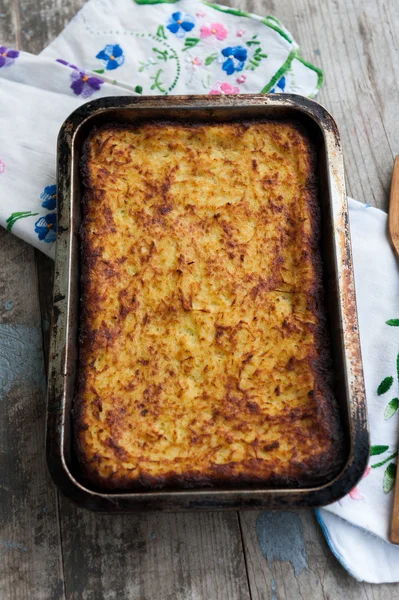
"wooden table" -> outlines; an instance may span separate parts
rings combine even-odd
[[[227,513],[104,516],[80,510],[57,493],[50,480],[44,459],[45,397],[45,369],[53,263],[4,230],[0,231],[0,600],[103,600],[257,600],[336,599],[387,600],[399,598],[399,584],[375,586],[356,582],[340,566],[328,548],[311,510],[280,513],[231,512]],[[292,32],[302,48],[304,57],[325,69],[325,84],[318,98],[336,118],[342,134],[346,166],[348,193],[355,198],[386,209],[394,154],[399,153],[398,85],[399,79],[399,0],[236,0],[231,4],[259,14],[275,14]],[[0,42],[36,54],[49,43],[83,4],[85,0],[0,0]]]

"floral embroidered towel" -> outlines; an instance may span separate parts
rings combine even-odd
[[[369,464],[361,481],[351,493],[338,502],[316,512],[331,549],[346,569],[358,579],[374,583],[399,582],[399,547],[387,543],[393,502],[393,490],[396,474],[396,460],[399,435],[399,266],[389,241],[387,226],[387,214],[377,209],[349,200],[350,220],[360,332],[371,440],[371,453]]]
[[[91,98],[114,95],[187,94],[233,94],[253,92],[291,92],[309,96],[316,94],[322,82],[322,72],[300,58],[299,48],[291,35],[278,20],[270,16],[265,18],[198,0],[90,0],[57,38],[39,57],[0,46],[0,126],[3,142],[0,147],[0,224],[53,257],[56,236],[55,201],[56,158],[55,153],[57,133],[64,119],[79,105]]]
[[[322,82],[321,72],[300,58],[298,46],[288,31],[273,17],[264,18],[198,0],[90,0],[55,41],[37,57],[0,46],[0,214],[0,224],[53,257],[56,234],[56,157],[55,153],[57,133],[64,119],[78,106],[90,98],[114,95],[205,93],[210,94],[232,94],[250,92],[293,92],[308,96],[315,95]],[[392,502],[392,489],[395,477],[399,411],[397,357],[399,346],[399,272],[386,235],[386,214],[350,200],[350,211],[361,338],[371,427],[372,455],[366,475],[354,491],[341,501],[316,512],[333,553],[357,579],[375,582],[399,581],[399,550],[386,542]]]

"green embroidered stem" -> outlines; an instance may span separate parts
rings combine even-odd
[[[301,57],[297,55],[296,59],[308,68],[316,72],[317,76],[317,80],[316,89],[315,93],[311,94],[309,97],[311,98],[315,96],[317,92],[322,86],[324,79],[324,75],[322,70],[307,61]]]
[[[162,87],[162,83],[159,79],[161,74],[163,71],[162,69],[159,69],[155,75],[150,77],[154,82],[150,89],[152,90],[157,89],[161,92],[166,94],[166,90]]]
[[[175,50],[171,48],[171,53],[170,57],[171,59],[175,59],[177,63],[177,71],[176,76],[173,82],[169,88],[168,87],[168,91],[171,91],[176,85],[180,77],[181,67],[179,58]]]
[[[180,0],[134,0],[135,3],[141,5],[147,5],[160,4],[164,3],[171,4],[176,2]]]
[[[278,33],[285,39],[289,42],[292,43],[293,41],[291,37],[284,31],[278,26],[274,23],[271,22],[266,19],[263,19],[262,22],[263,23]]]
[[[30,211],[24,211],[20,212],[17,212],[13,213],[8,217],[6,221],[7,225],[7,231],[11,232],[12,228],[14,225],[18,220],[32,216],[36,216],[40,213],[33,213]]]
[[[287,59],[280,69],[274,75],[269,82],[261,91],[262,94],[267,93],[272,89],[277,82],[289,69],[293,60],[296,56],[296,50],[292,50],[289,55]]]
[[[382,466],[388,462],[392,459],[396,457],[398,453],[398,450],[396,450],[396,451],[389,456],[389,457],[382,461],[373,465],[371,465],[371,468],[377,468]]]

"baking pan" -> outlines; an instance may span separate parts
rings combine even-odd
[[[270,95],[106,98],[87,103],[71,114],[61,127],[58,140],[58,222],[48,390],[47,449],[48,466],[54,481],[63,493],[83,507],[104,512],[125,512],[143,510],[200,510],[280,508],[323,505],[333,502],[349,492],[362,476],[368,460],[369,444],[364,386],[358,328],[348,216],[340,140],[335,122],[326,110],[316,103],[299,95]],[[197,121],[216,122],[265,118],[278,119],[294,119],[302,122],[316,146],[322,228],[321,247],[324,269],[324,288],[335,379],[335,394],[339,403],[346,442],[345,466],[335,478],[315,487],[293,488],[248,487],[237,489],[225,487],[187,490],[177,489],[125,492],[104,492],[93,488],[82,478],[73,449],[71,426],[71,411],[78,357],[79,291],[79,240],[81,187],[79,165],[83,142],[93,127],[109,122],[133,123],[139,120]]]

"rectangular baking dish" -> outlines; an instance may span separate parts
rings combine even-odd
[[[58,222],[48,390],[47,459],[52,478],[63,493],[83,507],[104,512],[125,512],[143,510],[202,510],[280,508],[324,505],[339,499],[354,487],[364,472],[369,454],[369,443],[363,375],[358,329],[348,215],[340,140],[335,122],[325,109],[316,103],[299,95],[272,95],[106,98],[87,103],[70,115],[61,128],[58,141]],[[197,121],[215,122],[266,118],[273,119],[295,119],[305,126],[316,147],[322,224],[321,249],[324,267],[324,288],[335,379],[335,393],[339,403],[346,442],[346,465],[335,478],[316,487],[290,488],[247,487],[239,489],[219,488],[122,492],[102,492],[83,483],[73,448],[71,425],[71,411],[78,357],[79,290],[79,240],[81,187],[79,165],[83,143],[93,127],[109,122],[131,123],[140,120]]]

